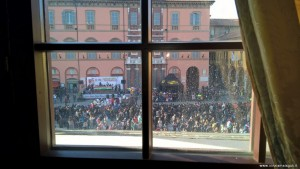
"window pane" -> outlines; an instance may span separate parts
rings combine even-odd
[[[238,18],[236,11],[234,0],[226,0],[204,1],[198,0],[200,1],[152,1],[153,10],[152,11],[153,28],[152,29],[152,42],[167,42],[174,41],[171,39],[179,39],[176,41],[185,42],[194,41],[195,38],[199,41],[241,40],[240,28]],[[161,16],[159,15],[161,12]],[[159,19],[160,17],[161,21]]]
[[[141,149],[142,145],[142,122],[141,87],[141,52],[137,51],[118,51],[119,55],[123,57],[112,59],[112,53],[116,53],[116,51],[94,51],[96,52],[82,51],[69,52],[63,51],[55,51],[48,54],[50,58],[52,53],[56,53],[59,57],[51,61],[49,68],[52,72],[51,76],[52,81],[53,105],[53,111],[52,113],[54,120],[52,128],[54,129],[55,146],[87,146],[122,147],[136,149]],[[77,56],[75,60],[71,60],[64,54],[73,54]],[[131,55],[132,52],[137,55]]]
[[[161,52],[161,56],[153,55],[153,61],[152,70],[153,76],[152,80],[153,86],[153,134],[154,138],[153,143],[155,149],[178,149],[183,150],[218,151],[246,152],[250,152],[250,125],[251,93],[252,89],[245,62],[244,51],[201,51],[201,56],[197,59],[190,57],[194,51],[178,51],[180,57],[177,59],[171,59],[169,51],[154,51],[157,53]]]
[[[97,59],[97,55],[96,52],[88,52],[87,55],[87,59],[92,60]]]
[[[72,41],[66,41],[67,38],[74,40],[72,42],[112,42],[115,37],[121,42],[140,42],[141,38],[141,24],[140,1],[78,1],[74,0],[70,1],[45,0],[46,6],[45,12],[48,16],[44,18],[48,21],[46,26],[47,42],[70,42]]]

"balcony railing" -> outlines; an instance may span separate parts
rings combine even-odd
[[[94,30],[95,29],[95,25],[91,24],[88,24],[87,26],[87,30]]]
[[[66,24],[65,27],[66,30],[74,30],[74,25],[72,24]]]

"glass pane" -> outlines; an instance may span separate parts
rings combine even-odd
[[[139,0],[131,1],[117,1],[113,0],[109,1],[105,1],[99,0],[95,1],[73,0],[66,0],[62,1],[52,0],[45,0],[45,20],[46,26],[47,42],[140,42],[141,38],[141,17],[140,2]]]
[[[137,149],[141,149],[142,145],[142,121],[141,88],[141,51],[119,51],[121,57],[117,59],[112,58],[112,54],[118,51],[77,51],[72,52],[75,58],[71,60],[67,58],[68,51],[54,51],[57,55],[57,59],[52,59],[51,55],[53,52],[46,53],[51,61],[48,68],[52,71],[51,80],[53,99],[53,109],[52,113],[55,144],[54,146],[89,146],[122,147]]]
[[[153,143],[155,149],[178,149],[183,150],[218,151],[250,152],[250,125],[251,93],[252,89],[245,62],[245,53],[242,51],[155,51],[153,54],[153,63],[152,67],[153,75],[152,81],[153,85],[153,134],[154,138]],[[172,57],[171,52],[177,52],[179,57]],[[193,58],[192,54],[197,52],[200,58]]]
[[[208,41],[241,40],[240,28],[234,0],[217,0],[213,1],[205,0],[193,0],[189,1],[152,1],[152,8],[153,6],[152,15],[152,42],[173,42]]]

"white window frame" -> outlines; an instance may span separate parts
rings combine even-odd
[[[205,160],[197,158],[198,154],[191,155],[190,158],[185,156],[183,152],[177,153],[176,159],[167,154],[151,151],[153,147],[152,138],[152,98],[151,94],[152,84],[152,57],[151,53],[156,50],[176,50],[180,51],[185,50],[242,50],[242,42],[235,41],[207,43],[203,42],[199,43],[169,43],[167,42],[163,44],[159,43],[152,43],[151,36],[151,27],[148,22],[151,18],[151,1],[141,1],[141,10],[144,12],[142,16],[142,39],[140,44],[96,44],[85,45],[78,43],[62,43],[56,44],[44,42],[44,27],[42,31],[43,22],[38,16],[42,16],[43,10],[39,8],[43,5],[41,0],[32,0],[32,10],[33,28],[35,33],[33,36],[34,42],[36,78],[36,87],[38,92],[37,99],[38,110],[40,151],[42,156],[95,158],[128,159],[159,159],[162,157],[167,160],[178,160],[178,156],[183,162],[191,158],[196,157],[197,161],[208,162],[215,161],[207,159]],[[142,158],[136,155],[136,152],[118,151],[97,151],[89,149],[79,150],[65,150],[53,149],[52,146],[54,141],[52,135],[54,134],[50,127],[51,119],[52,101],[49,97],[53,91],[49,90],[51,81],[48,77],[48,67],[47,62],[51,58],[46,56],[46,52],[53,50],[80,50],[87,51],[89,50],[106,51],[108,48],[112,50],[131,50],[133,49],[141,51],[142,57],[141,61],[143,66],[142,70],[143,92],[142,98],[143,104],[143,131],[142,152],[138,153],[142,155]],[[261,119],[255,96],[252,96],[252,119],[254,119],[251,136],[251,149],[254,155],[247,159],[254,159],[259,163],[264,163],[266,147],[266,142],[261,122]],[[220,154],[213,154],[213,156],[219,156],[223,162],[231,163],[236,160],[240,163],[246,163],[250,160],[245,160],[243,156],[234,154],[230,156],[227,154],[221,157]]]

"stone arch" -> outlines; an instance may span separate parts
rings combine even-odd
[[[67,42],[75,42],[77,41],[73,38],[69,37],[66,38],[62,41]]]
[[[88,37],[85,41],[86,42],[97,42],[97,40],[96,39],[92,37]]]
[[[122,42],[122,40],[119,40],[121,39],[114,37],[116,38],[113,38],[109,41],[112,42]]]
[[[189,96],[193,93],[197,93],[198,92],[199,84],[199,69],[197,67],[193,66],[191,67],[189,67],[186,72],[186,82],[187,92]]]

